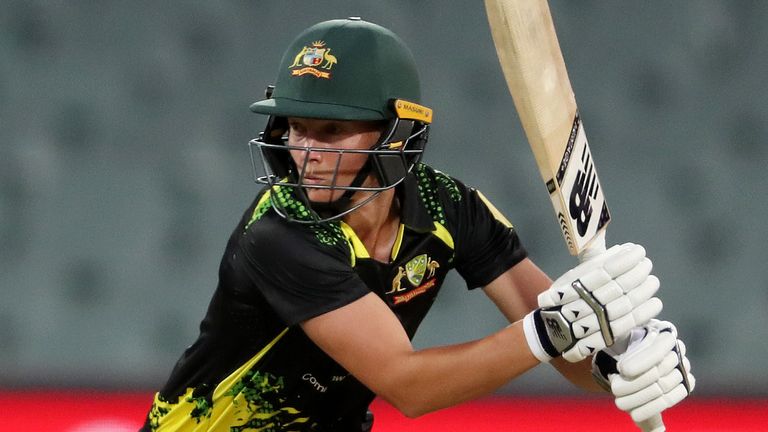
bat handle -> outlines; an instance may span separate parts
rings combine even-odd
[[[587,245],[586,247],[578,256],[579,261],[583,263],[602,253],[606,251],[605,229],[597,232]]]
[[[581,262],[585,262],[606,250],[605,230],[601,230],[592,239],[586,249],[581,252],[578,257]],[[666,429],[661,414],[657,414],[641,422],[636,422],[636,425],[644,432],[664,432]]]
[[[644,432],[665,432],[666,430],[661,414],[657,414],[647,419],[636,423],[636,425]]]

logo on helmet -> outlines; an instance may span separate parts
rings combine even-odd
[[[318,78],[330,79],[331,75],[330,71],[334,65],[338,62],[337,58],[331,53],[331,48],[326,47],[325,41],[320,40],[312,42],[310,46],[304,46],[296,55],[293,62],[289,67],[292,76],[301,76],[309,74]]]

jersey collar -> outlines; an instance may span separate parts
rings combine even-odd
[[[402,214],[401,212],[402,223],[408,228],[417,232],[429,232],[434,230],[434,223],[423,202],[420,195],[416,176],[412,171],[406,177],[400,187],[398,187],[398,197],[402,205]]]

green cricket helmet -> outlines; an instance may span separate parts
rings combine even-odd
[[[308,28],[295,39],[284,54],[278,72],[276,84],[267,88],[266,98],[250,105],[252,112],[269,115],[266,127],[259,137],[249,143],[257,182],[270,185],[273,190],[288,188],[290,194],[275,194],[281,196],[290,195],[300,202],[289,205],[281,199],[271,199],[276,211],[285,218],[299,222],[314,223],[338,218],[362,206],[383,191],[397,186],[420,160],[427,142],[429,125],[432,119],[432,110],[420,104],[420,84],[413,55],[400,38],[389,30],[354,17],[322,22]],[[341,120],[382,121],[382,135],[371,149],[353,151],[368,154],[368,161],[349,185],[336,184],[336,172],[330,185],[304,184],[304,167],[297,167],[289,150],[332,152],[342,157],[351,150],[288,146],[288,117]],[[309,202],[304,188],[336,189],[346,191],[340,198],[332,202]],[[350,199],[356,191],[374,192],[360,203],[350,207]],[[375,175],[378,186],[361,186],[368,175]],[[254,156],[254,147],[258,149],[261,162],[260,167]],[[297,207],[305,209],[297,215],[289,209]]]

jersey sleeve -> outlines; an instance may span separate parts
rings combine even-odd
[[[327,232],[317,232],[321,228],[288,223],[276,216],[270,221],[262,221],[250,227],[240,244],[244,257],[242,263],[254,288],[263,296],[278,316],[290,326],[341,307],[367,294],[369,290],[350,265],[350,254],[346,240]]]
[[[462,197],[453,206],[454,218],[453,231],[456,238],[455,253],[455,263],[456,269],[466,282],[469,289],[485,286],[526,257],[527,253],[522,244],[513,226],[480,191],[455,181]]]

